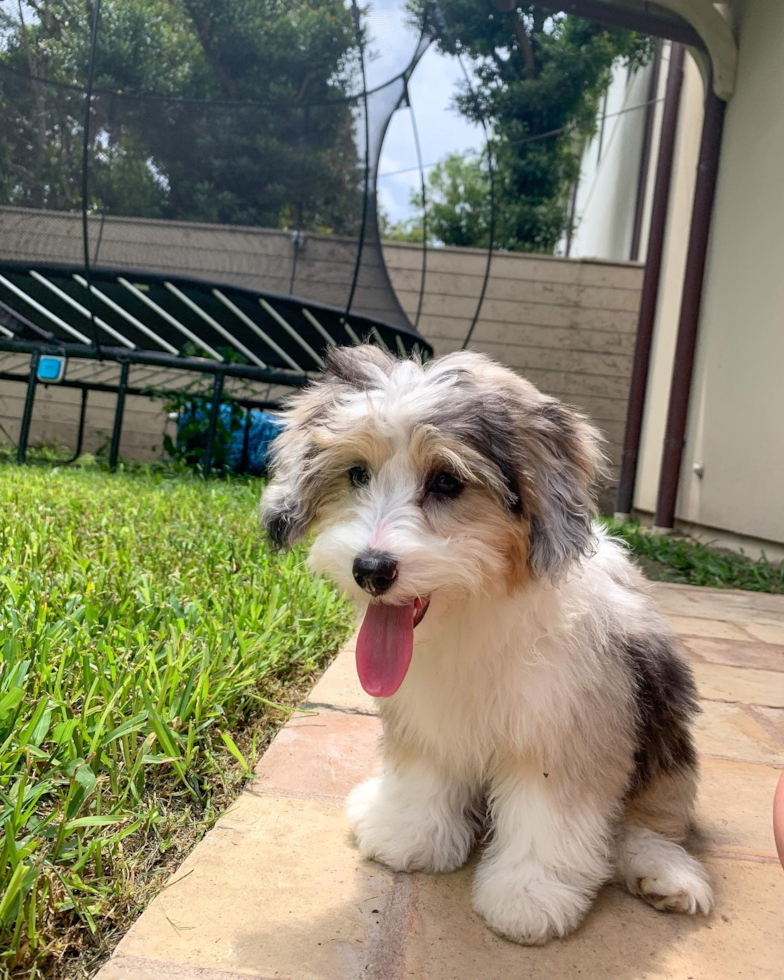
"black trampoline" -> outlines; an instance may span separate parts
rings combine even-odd
[[[367,9],[353,0],[320,0],[312,5],[281,5],[282,20],[269,25],[272,35],[306,7],[329,26],[310,50],[295,51],[271,66],[246,32],[209,42],[209,30],[191,16],[194,5],[214,18],[214,31],[225,30],[218,4],[169,0],[165,38],[172,66],[156,91],[145,87],[134,51],[126,51],[116,22],[123,5],[93,0],[83,21],[50,22],[34,19],[25,3],[4,15],[0,68],[0,111],[6,139],[0,155],[0,380],[27,383],[16,456],[25,462],[37,384],[58,384],[82,390],[78,456],[89,391],[116,393],[109,464],[117,464],[126,395],[183,390],[201,376],[211,409],[202,467],[209,473],[221,403],[232,399],[246,408],[274,408],[281,396],[321,371],[328,346],[371,341],[401,356],[433,354],[399,304],[385,267],[379,234],[376,183],[382,141],[393,112],[408,107],[408,80],[429,44],[447,30],[436,4],[427,2],[419,19],[404,0],[381,0]],[[425,289],[427,244],[422,243],[420,297]],[[177,70],[186,81],[171,82]]]
[[[202,465],[208,475],[213,462],[213,442],[222,402],[229,397],[245,408],[276,408],[277,399],[242,396],[228,390],[227,381],[238,379],[280,390],[299,388],[323,368],[327,347],[372,342],[403,358],[413,353],[427,358],[432,348],[412,329],[303,299],[258,292],[227,284],[120,270],[92,269],[88,282],[83,268],[3,263],[0,269],[0,380],[26,380],[27,392],[17,448],[18,462],[24,463],[37,384],[59,384],[83,391],[74,460],[80,456],[88,391],[116,391],[117,399],[109,458],[112,468],[117,464],[126,395],[178,390],[196,375],[212,375],[213,381],[209,395],[210,417]],[[82,371],[68,371],[70,362],[80,366]],[[117,369],[107,378],[103,372],[113,365]],[[28,364],[20,363],[19,355],[29,355]]]

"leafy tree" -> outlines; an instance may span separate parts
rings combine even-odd
[[[438,34],[438,46],[448,54],[460,50],[471,72],[474,95],[466,86],[456,99],[459,110],[473,121],[487,120],[492,130],[491,144],[496,166],[497,223],[495,241],[501,248],[551,253],[567,228],[569,189],[578,177],[582,144],[593,132],[599,100],[611,80],[611,68],[619,60],[630,66],[643,64],[650,54],[650,39],[631,32],[601,26],[574,16],[551,13],[548,6],[538,3],[519,3],[515,0],[438,0],[449,32]],[[471,244],[481,244],[487,228],[479,220]],[[471,204],[467,191],[455,207]],[[457,213],[451,225],[461,226],[465,222]],[[421,12],[421,0],[413,0],[413,9]]]
[[[423,243],[423,226],[421,218],[410,218],[395,222],[391,222],[385,212],[379,211],[379,232],[381,240],[414,243]],[[433,243],[433,236],[428,233],[428,243]]]
[[[428,242],[455,246],[484,246],[488,245],[491,212],[490,185],[486,161],[477,156],[465,156],[454,152],[430,170],[426,188]],[[421,191],[411,191],[411,204],[419,215],[395,224],[386,223],[381,234],[391,240],[421,242],[423,232]]]
[[[452,154],[431,170],[428,179],[427,199],[428,203],[427,225],[434,238],[448,245],[462,246],[487,245],[489,241],[490,221],[490,184],[486,164],[481,158]]]
[[[346,99],[354,90],[358,63],[353,19],[342,0],[103,0],[96,53],[90,172],[91,205],[118,214],[344,232],[357,230],[361,212],[363,175],[354,140],[354,108]],[[0,107],[8,135],[0,150],[0,198],[4,203],[64,209],[80,205],[82,124],[93,0],[21,0],[0,9]]]
[[[377,213],[379,233],[380,238],[385,241],[395,241],[415,243],[421,243],[423,236],[423,227],[421,218],[414,217],[396,222],[392,222],[387,212],[379,202],[377,206]],[[428,241],[432,241],[432,237],[428,234]],[[417,196],[412,192],[412,200]]]

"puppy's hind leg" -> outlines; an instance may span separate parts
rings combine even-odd
[[[696,792],[696,775],[693,770],[672,776],[662,773],[643,791],[629,801],[617,840],[616,877],[631,893],[640,897],[660,911],[672,911],[690,914],[711,912],[713,897],[707,873],[701,863],[682,847],[690,826]]]
[[[617,878],[633,894],[641,898],[658,910],[690,914],[709,913],[713,906],[713,895],[707,873],[703,865],[680,845],[644,827],[624,822],[620,830],[617,847],[616,872]]]

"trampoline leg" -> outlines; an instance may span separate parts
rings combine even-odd
[[[20,466],[25,464],[28,439],[33,410],[40,356],[39,352],[34,352],[31,356],[29,377],[20,429],[17,451],[17,461]]]
[[[245,411],[246,412],[244,426],[242,451],[240,465],[240,472],[245,473],[249,466],[249,437],[251,422],[251,418],[252,408],[246,408]]]
[[[71,458],[64,461],[64,466],[73,463],[80,457],[82,452],[85,425],[88,391],[87,387],[81,390],[81,404],[76,447],[75,451]]]
[[[211,407],[207,436],[202,463],[202,471],[205,478],[209,476],[212,468],[213,449],[220,409],[221,400],[224,383],[224,377],[223,373],[216,373],[214,380]]]
[[[129,367],[127,363],[123,363],[121,367],[120,379],[118,389],[112,439],[110,449],[109,462],[110,470],[115,471],[117,466],[126,395],[128,380]]]

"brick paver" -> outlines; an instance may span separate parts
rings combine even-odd
[[[520,948],[493,935],[470,909],[470,867],[450,875],[396,874],[357,857],[341,807],[347,791],[374,768],[380,727],[372,701],[358,687],[351,641],[314,689],[307,704],[280,733],[258,766],[257,776],[136,923],[99,974],[99,980],[225,980],[245,976],[273,980],[479,980],[566,980],[765,980],[781,974],[784,957],[784,873],[776,856],[771,821],[772,796],[784,762],[784,597],[668,586],[660,587],[661,603],[693,661],[703,707],[697,734],[703,769],[694,846],[712,871],[717,909],[708,919],[661,914],[611,885],[605,888],[583,926],[573,936],[542,948]]]

